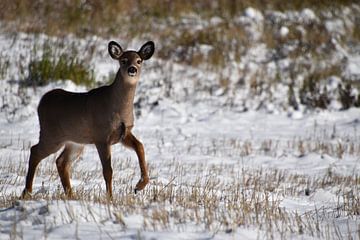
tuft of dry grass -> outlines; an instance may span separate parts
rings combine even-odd
[[[159,231],[164,230],[181,232],[186,231],[188,224],[194,224],[200,229],[214,233],[223,232],[232,232],[239,228],[254,227],[265,233],[267,238],[287,238],[293,234],[332,238],[336,238],[336,224],[328,224],[335,217],[355,217],[359,215],[359,193],[360,175],[340,175],[329,169],[322,175],[312,176],[291,173],[285,170],[256,168],[246,168],[238,162],[210,164],[181,161],[176,160],[150,163],[149,168],[152,178],[150,185],[137,195],[133,194],[133,184],[137,179],[135,172],[138,164],[132,159],[113,159],[114,175],[114,198],[111,202],[106,198],[100,162],[95,159],[89,159],[85,161],[97,161],[90,170],[82,158],[73,164],[72,179],[76,179],[74,200],[67,200],[63,193],[54,162],[56,156],[53,155],[41,163],[35,180],[33,201],[46,200],[48,206],[41,207],[43,212],[57,202],[65,205],[66,211],[62,213],[64,223],[77,222],[80,217],[78,211],[72,207],[73,201],[79,202],[84,212],[80,216],[87,216],[84,221],[97,221],[92,205],[106,206],[106,213],[101,219],[111,219],[124,229],[128,228],[125,216],[140,215],[144,218],[142,230]],[[245,160],[255,154],[277,157],[282,148],[303,155],[314,153],[328,154],[339,157],[351,154],[359,155],[360,146],[349,147],[325,141],[296,139],[286,142],[274,141],[269,139],[259,142],[223,138],[211,141],[207,144],[192,147],[187,154],[200,153],[206,156],[237,156]],[[17,196],[23,187],[29,148],[21,149],[23,158],[20,162],[0,160],[5,164],[0,164],[0,175],[7,173],[9,177],[1,179],[0,208],[26,205],[26,201],[18,201]],[[302,213],[294,212],[281,205],[284,199],[305,198],[323,190],[330,191],[337,196],[338,202],[323,209],[316,209]],[[43,222],[44,233],[51,233],[51,226],[63,223]],[[164,183],[158,179],[160,169],[164,170],[169,181]],[[14,221],[13,235],[21,236],[21,230]],[[172,151],[166,148],[162,151]]]

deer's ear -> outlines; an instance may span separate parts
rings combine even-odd
[[[139,56],[144,60],[147,60],[151,58],[155,50],[155,46],[154,42],[150,41],[147,42],[142,46],[138,52]]]
[[[109,41],[108,47],[108,51],[110,55],[113,59],[119,59],[123,52],[122,48],[121,47],[117,42],[113,41],[111,41],[110,43]]]

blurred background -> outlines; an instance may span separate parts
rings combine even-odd
[[[1,36],[0,78],[20,84],[20,88],[6,90],[25,95],[19,101],[26,104],[26,88],[46,85],[53,81],[69,80],[79,85],[89,88],[111,82],[117,68],[110,68],[106,48],[109,39],[116,39],[125,48],[129,47],[138,48],[143,42],[152,39],[156,44],[155,58],[147,64],[147,74],[139,86],[140,95],[136,100],[137,110],[155,107],[165,98],[177,102],[207,102],[212,105],[231,108],[237,111],[257,110],[272,113],[285,113],[293,117],[323,109],[342,110],[360,106],[359,88],[360,76],[360,3],[354,0],[296,0],[292,1],[274,0],[205,0],[201,1],[165,0],[140,0],[132,1],[118,0],[72,0],[54,1],[32,0],[0,1],[0,32]],[[6,111],[6,100],[3,96],[2,105]]]

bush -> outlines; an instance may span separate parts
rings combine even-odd
[[[43,48],[43,53],[40,59],[35,59],[31,60],[28,66],[28,75],[25,79],[25,85],[30,86],[43,86],[53,81],[64,80],[70,80],[78,85],[84,85],[88,87],[94,85],[94,73],[90,68],[89,64],[82,60],[77,57],[77,52],[73,48],[71,52],[67,52],[61,53],[58,57],[56,53],[50,46],[46,45]]]
[[[299,92],[301,105],[302,104],[311,108],[319,108],[326,109],[327,107],[330,103],[330,99],[329,99],[327,90],[325,86],[321,86],[320,82],[321,78],[321,73],[312,73],[305,79],[301,88]]]
[[[0,79],[4,79],[4,78],[6,75],[8,71],[9,65],[10,67],[10,63],[9,61],[6,57],[2,56],[0,56]]]

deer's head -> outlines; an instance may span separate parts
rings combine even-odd
[[[142,62],[151,58],[154,52],[155,48],[154,42],[150,41],[146,42],[140,49],[139,51],[124,51],[118,43],[114,41],[110,41],[108,46],[108,50],[110,55],[113,59],[118,60],[120,65],[120,72],[122,76],[125,81],[132,84],[136,84],[139,79],[140,74],[141,70]]]

